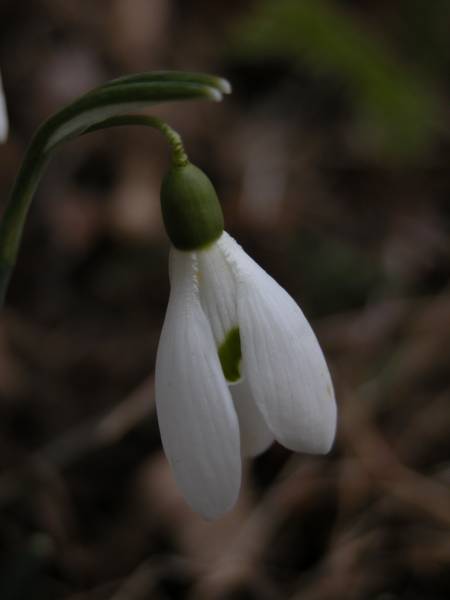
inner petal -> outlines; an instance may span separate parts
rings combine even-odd
[[[240,382],[229,387],[232,396],[235,409],[238,416],[240,433],[241,447],[241,452],[244,457],[253,457],[265,451],[271,444],[274,440],[274,435],[270,430],[256,404],[245,376]]]
[[[238,327],[233,327],[226,335],[224,340],[218,349],[219,358],[224,376],[229,383],[235,383],[241,379],[240,365],[242,356],[241,349],[240,335]]]
[[[197,253],[199,290],[201,303],[210,323],[214,338],[218,349],[225,343],[232,330],[238,328],[236,293],[236,284],[234,276],[218,244],[213,244],[210,248]]]

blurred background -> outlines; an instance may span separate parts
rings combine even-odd
[[[0,197],[4,204],[33,132],[45,118],[78,95],[114,77],[135,71],[173,69],[213,72],[229,78],[235,91],[221,104],[202,102],[174,103],[152,110],[181,132],[190,158],[211,176],[222,202],[228,231],[291,293],[311,321],[332,369],[340,415],[336,445],[328,457],[297,456],[276,445],[247,466],[239,503],[232,513],[209,524],[191,512],[178,493],[162,451],[154,410],[153,377],[155,354],[169,292],[167,270],[168,243],[159,212],[159,185],[169,162],[166,144],[155,131],[124,128],[95,133],[64,146],[53,159],[35,197],[0,327],[0,600],[284,599],[293,600],[442,600],[450,598],[450,367],[450,211],[449,130],[450,5],[448,0],[357,1],[353,0],[293,0],[209,2],[205,0],[2,0],[0,4],[0,64],[9,108],[11,132],[8,143],[0,148]]]

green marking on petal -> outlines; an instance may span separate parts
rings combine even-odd
[[[240,363],[242,355],[241,352],[241,346],[239,328],[235,327],[229,331],[221,345],[219,346],[218,353],[223,372],[226,379],[230,382],[237,382],[240,378]]]

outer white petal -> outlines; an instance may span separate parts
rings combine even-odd
[[[1,74],[0,76],[0,143],[6,141],[8,133],[8,118],[5,98],[2,85]]]
[[[171,260],[171,294],[157,354],[155,378],[156,405],[163,446],[178,484],[191,507],[208,519],[216,518],[233,506],[239,493],[241,474],[239,427],[230,392],[223,376],[210,326],[202,309],[198,295],[194,254],[173,250]]]
[[[254,400],[249,386],[245,378],[236,384],[229,387],[233,398],[235,408],[239,419],[239,423],[241,440],[241,452],[243,456],[249,457],[253,457],[265,451],[271,444],[274,440],[274,436],[266,424],[263,417]]]
[[[233,274],[219,245],[215,243],[208,249],[197,253],[198,261],[198,272],[200,295],[202,305],[209,320],[217,346],[221,344],[229,331],[237,325],[236,282]]]
[[[243,375],[247,378],[256,402],[268,425],[278,441],[292,450],[322,453],[329,451],[334,438],[336,425],[336,407],[331,379],[322,351],[310,326],[297,304],[266,272],[253,261],[231,237],[221,238],[222,249],[228,254],[228,259],[238,278],[238,315],[243,359]]]

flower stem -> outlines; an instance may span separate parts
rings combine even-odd
[[[50,154],[43,150],[44,140],[38,131],[28,149],[13,188],[11,196],[3,215],[0,225],[0,308],[3,304],[10,278],[14,268],[29,207],[44,170],[50,158]]]
[[[173,166],[185,166],[188,162],[188,157],[185,151],[182,140],[180,135],[166,123],[160,119],[156,117],[148,115],[136,115],[130,114],[111,117],[93,125],[87,129],[84,133],[88,133],[103,129],[120,126],[137,125],[155,128],[163,134],[171,147],[171,161]]]
[[[151,118],[155,120],[155,125],[165,136],[167,140],[171,146],[172,152],[172,162],[173,166],[185,166],[188,162],[188,158],[184,148],[182,140],[179,134],[166,123],[154,117]]]

